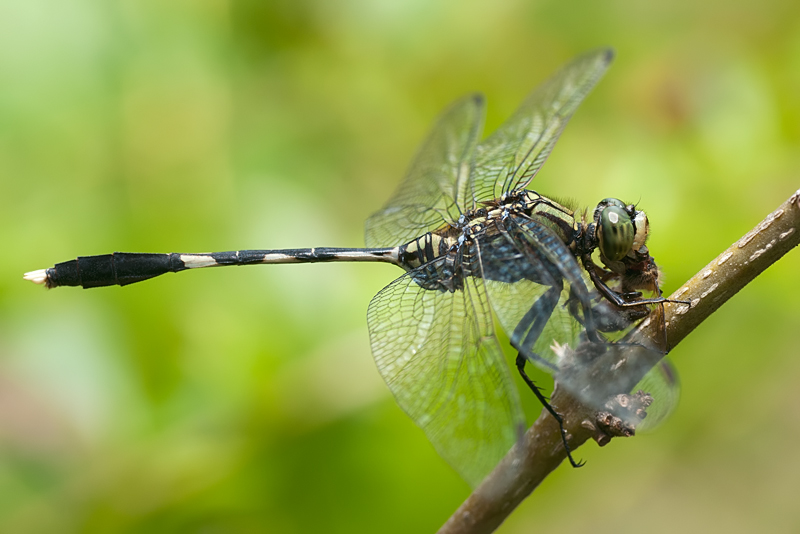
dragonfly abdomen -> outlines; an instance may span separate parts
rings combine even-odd
[[[145,280],[167,273],[199,268],[238,265],[364,261],[398,263],[398,247],[378,249],[332,248],[317,248],[270,250],[245,250],[196,254],[172,253],[127,253],[117,252],[110,254],[82,257],[57,264],[52,268],[26,273],[25,278],[50,288],[62,286],[81,286],[86,289],[114,285],[122,286]]]
[[[399,247],[398,258],[399,263],[405,270],[411,270],[445,255],[456,242],[455,238],[445,237],[429,232],[414,240]]]

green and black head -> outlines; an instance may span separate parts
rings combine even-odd
[[[610,269],[613,264],[623,261],[626,256],[632,256],[645,245],[649,231],[649,224],[645,212],[636,210],[634,205],[625,203],[618,199],[608,198],[600,202],[594,212],[594,241],[601,254],[601,259]]]

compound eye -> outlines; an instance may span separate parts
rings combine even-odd
[[[594,220],[596,224],[600,225],[600,217],[604,210],[610,207],[617,207],[624,210],[626,209],[626,205],[621,200],[614,198],[606,198],[599,203],[596,208],[594,214]]]
[[[625,209],[615,205],[611,205],[604,208],[600,214],[598,225],[599,229],[598,233],[599,247],[602,254],[606,258],[612,261],[620,261],[631,250],[634,240],[634,225]]]

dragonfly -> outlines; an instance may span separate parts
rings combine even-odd
[[[372,298],[366,313],[371,347],[379,371],[399,405],[424,432],[438,453],[475,487],[520,438],[526,426],[520,396],[496,332],[495,319],[517,353],[515,364],[523,380],[561,425],[563,444],[574,466],[562,420],[525,371],[529,362],[553,375],[557,384],[597,410],[609,406],[609,399],[645,383],[667,414],[676,400],[677,380],[661,346],[630,336],[632,327],[663,316],[659,270],[646,245],[650,225],[644,212],[616,198],[603,199],[592,212],[579,213],[574,206],[526,189],[543,165],[574,111],[605,73],[614,56],[612,49],[597,49],[575,58],[532,92],[510,119],[482,141],[485,98],[478,94],[466,95],[444,111],[419,149],[405,177],[385,206],[366,220],[366,248],[314,248],[203,253],[116,253],[82,257],[25,274],[23,278],[49,287],[126,285],[164,274],[199,268],[240,265],[360,261],[392,263],[406,271]]]

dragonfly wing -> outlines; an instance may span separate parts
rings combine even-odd
[[[371,216],[366,223],[366,246],[371,247],[394,245],[407,242],[443,225],[457,221],[461,213],[460,208],[457,204],[458,190],[466,187],[475,147],[482,133],[485,103],[481,95],[476,94],[460,99],[445,110],[418,151],[405,178],[383,209]]]
[[[565,66],[531,93],[516,112],[497,130],[477,146],[475,166],[471,174],[470,199],[459,199],[463,206],[472,207],[478,202],[496,198],[503,193],[526,187],[544,163],[565,126],[578,106],[603,75],[613,58],[613,49],[599,49],[580,56]]]
[[[649,430],[660,424],[673,410],[679,398],[679,383],[675,370],[663,353],[654,348],[646,338],[626,337],[624,341],[601,343],[582,342],[574,348],[567,346],[558,348],[561,365],[555,379],[559,386],[563,386],[585,403],[599,410],[610,411],[639,430]],[[630,400],[618,401],[620,394],[634,395],[638,392],[646,394],[649,398],[643,406],[646,417],[643,421],[637,406],[630,404]]]
[[[559,354],[552,348],[562,345],[575,347],[585,333],[582,310],[591,308],[593,295],[573,254],[553,231],[532,221],[513,215],[502,221],[495,221],[474,241],[475,255],[480,258],[481,274],[484,278],[491,306],[514,347],[530,360],[552,374],[556,374],[559,366]]]
[[[678,403],[680,394],[680,385],[677,372],[668,357],[664,356],[653,368],[649,370],[642,380],[632,388],[630,392],[643,391],[653,396],[653,403],[647,410],[647,418],[637,427],[637,431],[648,431],[653,429],[671,415]]]
[[[401,407],[423,430],[437,451],[474,488],[509,450],[524,430],[524,418],[517,392],[494,331],[492,317],[481,278],[465,277],[462,288],[449,291],[443,287],[436,289],[444,257],[408,273],[391,283],[371,301],[368,312],[368,323],[373,353],[379,370]]]

